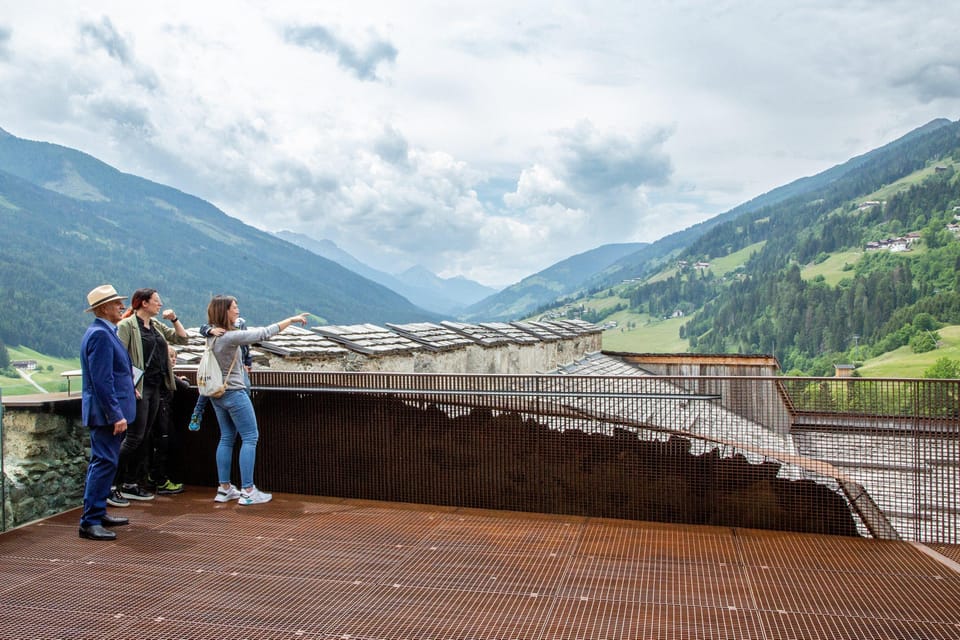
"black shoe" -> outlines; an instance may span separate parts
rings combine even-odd
[[[115,517],[108,515],[103,515],[101,522],[101,526],[106,527],[112,527],[121,526],[129,524],[129,519],[125,517]]]
[[[142,489],[138,484],[123,484],[120,488],[120,492],[121,496],[130,500],[147,501],[154,499],[154,494]]]
[[[101,541],[110,541],[116,539],[116,534],[100,525],[91,525],[87,527],[80,526],[79,531],[79,537],[82,538]]]
[[[116,487],[112,487],[110,494],[107,499],[107,504],[111,506],[120,508],[125,507],[129,507],[130,503],[120,492]]]

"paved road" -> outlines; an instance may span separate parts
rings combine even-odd
[[[50,393],[36,382],[32,380],[32,374],[29,374],[24,370],[18,368],[16,369],[20,376],[29,382],[35,387],[42,393]]]

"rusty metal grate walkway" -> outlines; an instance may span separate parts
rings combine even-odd
[[[727,638],[785,639],[892,638],[954,639],[960,636],[960,577],[950,559],[906,543],[728,528],[699,527],[277,494],[272,503],[250,507],[213,503],[211,490],[191,486],[186,493],[112,512],[132,518],[112,544],[80,540],[77,535],[77,510],[0,535],[0,638],[354,639]]]

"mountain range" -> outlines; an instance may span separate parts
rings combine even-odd
[[[280,238],[339,264],[372,281],[383,285],[402,295],[420,307],[452,317],[458,316],[466,307],[496,293],[496,289],[481,284],[463,277],[441,278],[421,266],[415,266],[397,274],[390,274],[373,268],[360,261],[329,240],[316,240],[306,235],[285,230],[274,233]]]
[[[20,139],[0,129],[0,324],[0,341],[57,356],[75,355],[89,316],[82,313],[86,293],[99,284],[110,283],[126,295],[140,287],[156,288],[168,307],[174,308],[188,326],[198,326],[206,320],[205,309],[212,294],[235,294],[249,326],[265,324],[305,310],[315,316],[315,321],[338,324],[429,321],[443,317],[415,305],[401,295],[334,262],[239,221],[204,200],[160,184],[119,171],[83,152],[57,145]]]
[[[603,342],[606,349],[616,342],[636,349],[654,339],[651,350],[662,349],[665,341],[671,350],[705,353],[759,353],[776,355],[784,370],[813,375],[832,375],[834,364],[876,357],[904,346],[918,354],[938,348],[937,328],[960,323],[960,123],[939,118],[884,146],[811,177],[794,182],[702,224],[656,242],[600,271],[563,299],[565,310],[589,321],[619,324],[620,328]],[[562,312],[555,306],[547,314]],[[674,335],[664,333],[668,324]],[[623,332],[633,335],[624,342]]]
[[[647,277],[654,274],[702,236],[721,225],[761,210],[768,210],[784,202],[823,190],[840,181],[855,176],[858,170],[885,159],[898,164],[897,156],[904,147],[950,128],[954,123],[942,118],[932,121],[883,146],[812,176],[800,178],[752,199],[725,212],[650,243],[610,245],[570,258],[531,276],[469,307],[464,314],[467,319],[487,319],[502,320],[530,315],[539,308],[548,306],[559,298],[572,298],[629,280]],[[589,262],[592,257],[600,258],[595,262]],[[896,169],[887,175],[898,175]]]
[[[626,256],[634,255],[649,245],[645,243],[622,243],[606,245],[584,252],[563,260],[504,289],[468,307],[463,314],[465,319],[478,321],[487,320],[499,321],[521,318],[529,314],[538,307],[579,289],[586,281],[614,265]]]
[[[653,242],[606,245],[569,257],[498,292],[462,278],[443,279],[418,266],[396,275],[381,272],[361,263],[333,243],[286,231],[269,233],[250,227],[205,201],[170,187],[119,171],[85,153],[57,145],[20,139],[0,129],[0,324],[0,341],[54,355],[73,356],[89,317],[81,313],[85,292],[106,281],[125,293],[142,286],[155,287],[190,327],[203,323],[208,298],[216,292],[236,295],[249,325],[264,324],[300,311],[310,311],[318,322],[338,324],[433,321],[453,316],[468,321],[519,320],[543,309],[618,286],[617,304],[661,314],[662,306],[697,314],[684,329],[692,349],[775,351],[791,344],[787,333],[764,343],[765,327],[783,324],[783,318],[745,317],[743,311],[754,308],[732,296],[739,286],[765,286],[771,290],[794,278],[789,265],[821,257],[894,230],[927,225],[935,232],[953,201],[941,198],[934,211],[910,204],[910,214],[890,209],[857,216],[856,201],[947,157],[947,173],[928,192],[956,192],[953,164],[960,161],[960,124],[939,118],[884,146],[813,176],[793,181],[715,217]],[[749,246],[759,247],[734,280],[672,273],[677,262],[720,259]],[[891,307],[873,320],[893,323],[910,311]],[[833,326],[831,335],[850,334],[859,320],[846,319],[848,326]],[[926,298],[915,297],[901,306],[924,304],[937,307]],[[733,313],[741,316],[735,326],[728,319]],[[882,328],[871,325],[876,340]]]

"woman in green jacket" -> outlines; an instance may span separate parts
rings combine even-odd
[[[163,385],[172,392],[176,387],[175,377],[168,358],[168,343],[183,344],[188,343],[188,334],[172,309],[163,310],[162,317],[172,323],[173,329],[157,319],[163,305],[160,295],[155,289],[142,288],[132,294],[130,307],[118,325],[118,337],[126,347],[139,379],[136,383],[137,401],[136,419],[128,428],[125,439],[121,445],[116,483],[108,502],[114,506],[127,506],[130,500],[152,500],[154,495],[139,485],[146,474],[147,457],[151,431],[155,422],[161,398],[160,390]]]

